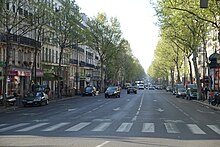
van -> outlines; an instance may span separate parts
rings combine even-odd
[[[184,88],[185,90],[185,88],[184,84],[175,84],[173,88],[173,95],[176,95],[179,88]]]

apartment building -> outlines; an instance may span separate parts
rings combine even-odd
[[[58,70],[60,51],[60,46],[52,41],[53,34],[49,33],[45,33],[44,36],[47,36],[46,41],[44,38],[44,41],[36,39],[38,34],[36,30],[33,30],[21,35],[17,33],[13,33],[17,31],[12,31],[12,48],[9,52],[10,52],[10,57],[8,74],[7,85],[7,93],[10,94],[16,89],[20,91],[21,94],[27,93],[30,89],[31,79],[34,79],[34,82],[41,85],[49,85],[54,95],[57,89],[57,84],[58,78],[60,78],[63,90],[63,94],[70,93],[71,90],[79,90],[83,88],[88,84],[91,84],[97,86],[100,80],[100,72],[98,67],[99,59],[98,53],[94,50],[85,45],[81,45],[73,47],[65,48],[61,64],[61,73],[62,74],[58,75]],[[6,31],[1,25],[0,34],[0,91],[2,95],[3,85],[3,71],[4,63],[6,60]],[[29,9],[19,8],[18,15],[20,17],[26,17],[34,14],[33,13],[29,6]],[[60,7],[59,3],[55,0],[43,1],[55,9]],[[8,10],[14,11],[16,6],[12,4],[7,4]],[[84,19],[83,23],[86,24],[86,14],[82,15]],[[35,52],[37,49],[36,59],[35,58]],[[35,65],[34,64],[36,60],[36,67],[35,69]]]

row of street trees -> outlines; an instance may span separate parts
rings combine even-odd
[[[209,38],[209,34],[212,29],[218,32],[218,36],[215,37],[218,38],[218,42],[220,45],[220,3],[215,0],[209,1],[209,7],[206,9],[200,9],[200,1],[190,0],[158,0],[154,5],[157,13],[158,19],[158,25],[160,26],[161,34],[161,38],[156,48],[155,53],[155,59],[150,67],[148,71],[151,77],[158,78],[168,79],[169,75],[172,79],[172,84],[180,82],[180,74],[189,72],[190,82],[193,83],[192,68],[192,63],[194,68],[196,81],[199,93],[199,98],[202,98],[201,93],[201,87],[200,76],[198,70],[197,60],[198,54],[198,48],[202,47],[205,52],[205,57],[204,62],[208,63],[207,50],[206,52],[207,44],[208,40],[214,38]],[[177,73],[177,77],[174,77],[174,71],[178,72]],[[187,58],[188,64],[184,62]]]
[[[12,47],[13,39],[12,40],[13,35],[23,36],[29,33],[33,34],[35,40],[41,43],[40,45],[36,43],[35,54],[32,69],[32,80],[36,80],[36,58],[37,54],[48,40],[52,40],[54,46],[59,46],[60,50],[59,57],[59,65],[57,73],[59,76],[61,73],[61,64],[65,57],[68,59],[73,52],[73,49],[79,45],[86,45],[97,51],[100,57],[101,81],[101,89],[103,92],[105,78],[113,80],[128,80],[130,81],[142,78],[144,74],[144,70],[137,59],[133,55],[128,41],[122,37],[122,34],[119,21],[113,17],[107,17],[107,15],[103,13],[99,13],[96,17],[89,18],[85,25],[83,25],[82,13],[80,11],[80,7],[76,4],[75,0],[58,0],[58,6],[40,1],[32,0],[1,0],[0,5],[0,33],[6,34],[6,44],[4,50],[6,56],[4,57],[5,65],[3,68],[4,81],[3,82],[3,96],[5,101],[6,93],[7,79]],[[61,97],[60,90],[60,80],[58,77],[58,96]],[[16,47],[21,47],[21,44]]]

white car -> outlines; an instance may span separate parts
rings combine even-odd
[[[139,84],[138,87],[138,89],[144,89],[144,87],[145,89],[144,84]]]

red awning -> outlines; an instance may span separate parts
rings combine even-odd
[[[20,68],[12,68],[8,70],[8,75],[11,76],[31,76],[31,70]]]

